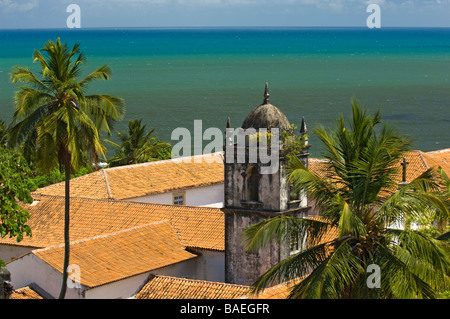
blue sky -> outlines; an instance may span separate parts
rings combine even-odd
[[[371,14],[366,12],[367,4],[379,4],[381,9],[381,27],[397,26],[406,27],[450,27],[450,0],[0,0],[0,28],[33,28],[65,28],[68,15],[66,9],[69,4],[78,4],[81,9],[81,28],[104,27],[168,27],[207,26],[366,26],[366,19]]]

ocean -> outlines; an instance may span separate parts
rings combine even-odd
[[[170,139],[174,128],[185,127],[193,132],[194,120],[202,120],[203,131],[210,127],[225,128],[228,116],[234,128],[240,127],[248,113],[262,102],[265,83],[269,84],[271,103],[281,109],[291,122],[299,127],[303,116],[311,133],[318,124],[331,128],[341,113],[348,119],[351,113],[351,99],[356,98],[371,111],[381,110],[383,120],[388,122],[402,134],[414,140],[413,148],[428,151],[450,147],[450,28],[383,28],[379,29],[355,28],[167,28],[132,29],[10,30],[0,30],[0,118],[9,123],[13,113],[13,95],[17,87],[10,82],[9,75],[14,65],[25,65],[38,72],[38,65],[33,64],[32,54],[35,49],[40,49],[47,40],[60,38],[71,46],[78,42],[88,59],[85,75],[104,64],[112,67],[113,79],[90,86],[88,93],[109,93],[124,98],[126,103],[126,117],[115,126],[120,131],[126,130],[129,119],[142,118],[149,128],[156,128],[156,133],[161,139],[177,144]],[[310,138],[312,156],[321,157],[321,146],[313,133]]]

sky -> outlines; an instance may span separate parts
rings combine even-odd
[[[450,27],[450,0],[0,0],[0,29],[22,29],[67,28],[67,18],[72,14],[67,12],[67,7],[72,4],[77,4],[80,9],[80,28],[135,27],[237,27],[256,26],[325,27],[366,26],[366,20],[372,14],[366,11],[369,4],[378,4],[380,8],[381,27]]]

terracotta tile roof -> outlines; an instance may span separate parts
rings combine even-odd
[[[222,153],[218,153],[208,154],[171,160],[158,161],[112,168],[106,168],[71,180],[71,197],[81,198],[102,199],[119,199],[117,200],[129,199],[162,193],[179,189],[185,189],[195,187],[207,186],[224,182],[224,173]],[[65,182],[55,184],[33,191],[33,194],[56,196],[65,196]]]
[[[444,163],[450,165],[450,148],[448,148],[446,149],[438,150],[425,153],[425,154],[434,158],[442,163]]]
[[[164,276],[154,276],[154,278],[150,279],[136,296],[135,299],[233,299],[240,298],[249,293],[249,287],[238,285],[219,282],[214,282]]]
[[[309,171],[313,172],[313,173],[322,178],[326,178],[330,172],[329,166],[329,161],[325,159],[312,158],[308,158],[308,167]]]
[[[70,243],[70,263],[80,266],[80,284],[89,287],[94,287],[123,279],[197,257],[197,256],[185,250],[174,230],[168,221],[163,221],[123,231],[117,233]],[[31,251],[33,254],[60,272],[62,272],[64,259],[64,245]]]
[[[424,153],[420,151],[410,151],[405,154],[405,157],[408,163],[406,173],[406,179],[408,182],[411,181],[430,168],[425,161],[423,155]],[[402,179],[402,173],[403,167],[401,166],[401,162],[397,163],[398,173],[396,174],[396,178],[395,180],[400,182]]]
[[[318,245],[329,242],[339,237],[339,231],[337,227],[334,227],[330,225],[325,231],[320,238],[320,241],[316,243],[314,242],[308,237],[308,247],[310,247],[314,245]],[[327,220],[319,215],[314,215],[316,216],[308,216],[308,219],[320,221],[325,222],[327,222]]]
[[[110,194],[109,196],[106,178],[104,170],[100,170],[95,172],[79,177],[71,179],[70,186],[70,197],[81,198],[104,199],[102,200],[110,199]],[[36,195],[63,196],[65,196],[65,182],[53,184],[36,190],[31,194]]]
[[[408,163],[406,173],[406,181],[409,182],[413,180],[418,177],[427,170],[431,168],[436,168],[441,167],[447,174],[450,174],[450,165],[443,160],[438,156],[420,151],[409,151],[405,156]],[[398,165],[398,172],[396,175],[396,181],[401,182],[402,180],[402,172],[403,168],[399,162]],[[433,154],[438,154],[437,152]],[[436,180],[439,182],[439,179]]]
[[[410,151],[405,154],[408,163],[407,168],[407,181],[411,181],[428,169],[436,166],[441,166],[450,175],[450,148],[445,150],[435,151],[426,153],[418,150]],[[329,163],[328,160],[324,159],[310,158],[308,163],[310,171],[323,178],[330,175]],[[394,179],[399,182],[402,180],[402,170],[401,161],[395,166],[399,169]]]
[[[267,288],[261,292],[256,294],[252,294],[246,297],[246,298],[251,299],[286,299],[289,297],[291,290],[295,284],[299,283],[304,277],[295,279]]]
[[[265,289],[261,292],[256,294],[251,293],[251,288],[248,286],[224,283],[173,277],[167,276],[161,276],[157,275],[148,281],[141,290],[135,297],[135,299],[286,299],[290,293],[290,289],[302,279],[297,279],[282,283]]]
[[[72,198],[70,206],[70,240],[75,241],[105,235],[163,220],[168,220],[179,235],[183,244],[188,247],[223,251],[225,244],[224,233],[225,229],[224,214],[219,208],[182,206],[131,202],[125,201],[110,201]],[[28,210],[30,218],[27,224],[31,227],[32,237],[24,236],[24,240],[19,243],[13,238],[0,238],[0,244],[8,244],[39,248],[54,246],[62,244],[64,236],[64,209],[65,205],[63,197],[42,196],[34,195],[34,200],[39,202],[32,206],[25,204],[24,208]]]
[[[11,295],[11,299],[44,299],[42,296],[33,289],[30,287],[26,286],[15,290],[13,292]]]
[[[446,174],[450,177],[450,149],[445,149],[436,151],[430,152],[428,152],[423,154],[424,159],[428,166],[438,166],[442,167]]]

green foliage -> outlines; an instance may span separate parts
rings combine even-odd
[[[86,62],[86,58],[80,50],[80,44],[75,44],[72,50],[58,38],[56,42],[48,41],[40,51],[35,50],[33,55],[34,61],[40,64],[42,71],[40,79],[25,66],[15,66],[11,75],[12,83],[24,83],[15,94],[15,111],[9,137],[10,145],[20,145],[23,141],[26,148],[35,150],[36,154],[35,159],[36,168],[42,172],[51,172],[55,167],[68,166],[75,171],[89,163],[97,163],[99,155],[105,157],[105,148],[100,140],[100,131],[110,134],[114,121],[123,118],[124,113],[123,100],[114,96],[102,94],[86,95],[85,90],[92,81],[111,79],[111,69],[105,65],[80,80],[81,71]]]
[[[438,295],[438,299],[450,299],[450,291],[447,291],[443,292]]]
[[[296,157],[300,154],[307,144],[309,139],[307,134],[298,135],[295,133],[298,129],[295,124],[291,124],[291,130],[282,132],[281,140],[282,144],[282,149],[286,152],[288,160],[290,160],[294,157]]]
[[[308,135],[306,134],[298,135],[295,133],[298,128],[293,124],[291,124],[291,129],[287,131],[282,131],[280,138],[281,147],[281,151],[286,154],[287,158],[297,157],[302,151],[308,143]],[[257,132],[248,136],[250,144],[259,144],[259,147],[271,147],[272,135],[270,131],[265,132]]]
[[[3,239],[5,236],[16,237],[17,243],[23,239],[24,234],[31,236],[31,228],[25,224],[29,218],[28,212],[22,208],[21,203],[32,203],[32,198],[27,188],[30,171],[25,160],[19,154],[12,152],[0,147],[0,235]]]
[[[39,64],[41,69],[40,75],[36,75],[26,66],[15,66],[11,74],[11,81],[15,84],[22,84],[15,93],[15,111],[8,138],[10,145],[23,148],[29,159],[34,159],[37,171],[44,173],[51,173],[55,168],[64,169],[66,186],[70,186],[70,173],[83,167],[98,163],[100,155],[106,159],[105,148],[100,139],[101,132],[111,134],[114,122],[123,118],[125,110],[123,100],[112,95],[102,94],[86,95],[87,87],[91,82],[99,80],[107,80],[111,78],[111,68],[105,64],[86,77],[79,79],[86,62],[86,58],[80,49],[80,44],[75,44],[72,49],[58,38],[56,42],[49,40],[40,51],[35,50],[33,54],[34,62]],[[70,210],[69,187],[66,187],[66,196],[64,236],[65,245],[62,287],[59,298],[64,298],[67,286],[67,270],[69,259],[69,228]]]
[[[6,123],[2,120],[0,118],[0,146],[4,146],[6,144],[7,132],[7,128]]]
[[[386,125],[378,129],[381,120],[379,112],[372,116],[362,109],[357,102],[352,101],[353,116],[348,126],[341,115],[334,130],[326,130],[321,126],[315,132],[325,146],[325,157],[329,160],[325,178],[321,177],[308,170],[297,157],[292,156],[288,179],[299,189],[305,189],[319,210],[322,222],[337,230],[337,237],[330,241],[323,241],[324,226],[316,221],[287,217],[282,215],[251,226],[244,232],[249,249],[255,252],[272,240],[283,242],[292,236],[308,230],[309,248],[291,256],[273,267],[252,285],[257,292],[277,279],[285,281],[304,277],[291,291],[291,298],[435,298],[450,287],[450,243],[445,240],[438,240],[423,231],[404,229],[394,229],[388,226],[396,222],[424,220],[438,215],[441,221],[449,218],[448,202],[449,197],[448,186],[440,180],[447,181],[441,171],[441,179],[436,180],[436,168],[430,169],[400,189],[396,183],[397,166],[408,149],[410,143]],[[381,288],[369,288],[366,281],[367,275],[366,271],[371,264],[379,265],[381,273]]]
[[[271,132],[269,131],[267,132],[257,132],[248,136],[249,140],[250,143],[253,144],[265,143],[266,146],[269,147],[271,142]]]
[[[443,233],[439,231],[437,227],[429,225],[428,226],[424,226],[419,229],[420,232],[424,234],[424,235],[429,237],[436,238],[443,234]]]
[[[151,135],[156,131],[153,129],[146,133],[146,125],[142,123],[142,119],[137,119],[135,120],[130,120],[128,124],[128,132],[117,132],[119,138],[121,143],[120,145],[109,140],[105,140],[117,150],[116,155],[109,160],[108,163],[110,167],[118,166],[141,163],[164,159],[169,159],[171,156],[171,145],[168,143],[163,143],[156,137]]]
[[[60,169],[56,168],[45,174],[40,173],[36,171],[32,171],[32,177],[30,177],[27,184],[28,189],[31,191],[50,185],[61,182],[65,180],[65,174]],[[71,174],[71,179],[85,175],[91,173],[93,170],[89,167],[83,167],[76,172]]]

